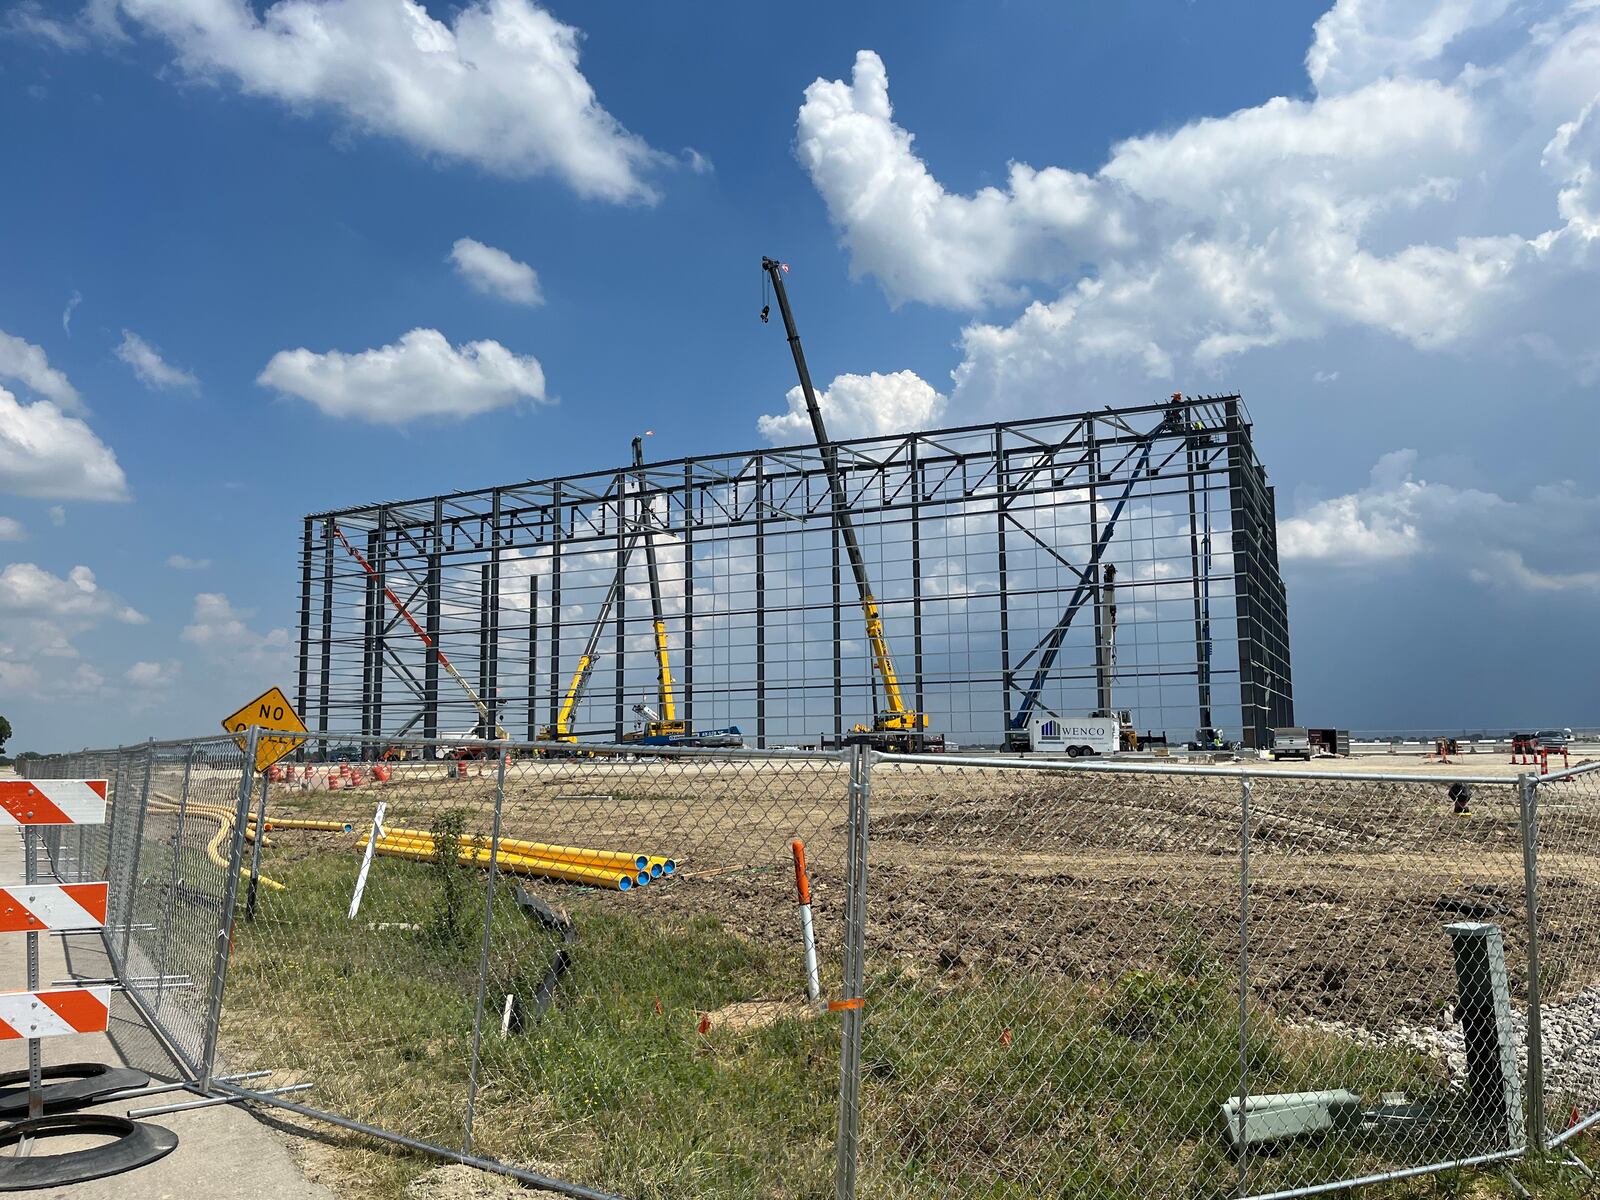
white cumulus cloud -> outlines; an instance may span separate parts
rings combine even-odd
[[[1384,455],[1373,468],[1368,484],[1361,489],[1311,504],[1278,522],[1279,553],[1284,562],[1343,567],[1432,559],[1461,568],[1475,581],[1515,590],[1600,592],[1600,572],[1592,564],[1600,560],[1600,494],[1588,493],[1571,480],[1537,486],[1524,497],[1510,498],[1486,489],[1427,479],[1420,474],[1418,452],[1406,448]]]
[[[36,498],[87,500],[127,500],[126,478],[112,451],[102,443],[82,420],[66,415],[49,399],[22,405],[13,394],[0,387],[0,492]]]
[[[181,672],[181,664],[175,662],[137,661],[124,674],[124,678],[129,685],[142,689],[165,688],[175,683]]]
[[[20,614],[91,620],[112,619],[125,624],[138,625],[146,623],[147,618],[114,595],[98,586],[94,573],[88,566],[80,565],[71,568],[66,577],[57,576],[33,563],[15,562],[0,570],[0,611]]]
[[[108,622],[131,626],[145,625],[147,618],[115,594],[99,586],[93,571],[85,565],[74,566],[63,578],[31,562],[13,562],[0,571],[0,690],[43,700],[105,694],[105,678],[96,668],[80,660],[73,639]]]
[[[945,397],[912,371],[904,370],[888,374],[842,374],[816,396],[831,438],[843,439],[898,433],[937,426],[945,406]],[[814,437],[801,388],[797,386],[787,392],[788,412],[758,418],[759,433],[775,444],[813,442]]]
[[[253,610],[234,608],[224,593],[201,593],[196,595],[191,621],[180,633],[182,640],[196,647],[212,662],[262,672],[286,666],[288,661],[289,633],[285,628],[274,628],[262,633],[252,628],[248,622],[255,614]]]
[[[1428,351],[1535,354],[1586,380],[1600,375],[1586,308],[1600,282],[1600,115],[1600,6],[1517,5],[1495,0],[1341,0],[1311,31],[1310,99],[1267,98],[1251,108],[1120,141],[1093,172],[1011,162],[1003,184],[964,194],[947,189],[894,116],[885,63],[870,49],[858,53],[850,80],[819,79],[808,88],[797,121],[796,153],[828,208],[858,276],[872,276],[890,299],[968,310],[1012,308],[1012,314],[975,320],[963,332],[953,400],[964,409],[1027,409],[1058,401],[1063,385],[1112,366],[1152,380],[1211,374],[1250,349],[1315,339],[1341,328],[1377,330]]]
[[[536,403],[546,400],[544,374],[537,358],[514,354],[496,341],[478,341],[453,348],[437,329],[413,329],[391,345],[353,354],[334,351],[319,354],[303,348],[276,353],[258,377],[259,383],[309,401],[326,414],[382,424],[401,424],[423,417],[464,418],[527,401]]]
[[[262,8],[234,0],[121,0],[120,13],[138,29],[167,41],[181,70],[196,79],[233,82],[243,93],[273,98],[297,110],[325,106],[363,131],[399,138],[424,154],[469,162],[510,178],[552,173],[582,195],[613,201],[652,201],[656,194],[644,175],[667,160],[608,113],[579,67],[580,32],[529,0],[481,0],[453,7],[448,20],[435,19],[417,0],[279,0]]]
[[[167,390],[196,390],[199,386],[199,380],[190,372],[167,363],[157,348],[138,335],[124,328],[122,340],[115,352],[118,358],[131,367],[138,379],[148,387]]]
[[[14,518],[0,516],[0,541],[21,541],[26,539],[26,532],[24,526]]]
[[[80,395],[63,372],[50,366],[45,350],[20,338],[0,331],[0,379],[8,379],[21,383],[37,396],[50,401],[63,412],[81,414],[84,410]]]
[[[470,238],[461,238],[454,243],[450,257],[460,275],[478,291],[515,303],[533,306],[544,302],[537,274],[532,267],[515,259],[504,251]]]

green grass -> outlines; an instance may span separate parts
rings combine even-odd
[[[794,1016],[757,1029],[697,1031],[698,1014],[738,1002],[795,995],[802,972],[793,946],[761,944],[725,928],[712,916],[671,916],[652,905],[653,892],[611,897],[541,885],[540,894],[566,901],[579,929],[573,964],[547,1017],[506,1038],[499,1033],[500,1001],[508,991],[529,998],[560,941],[516,909],[502,885],[494,916],[475,1128],[477,1153],[640,1199],[831,1197],[840,1034],[836,1017]],[[1238,1087],[1238,996],[1230,977],[1180,941],[1168,971],[1130,972],[1108,985],[966,969],[926,977],[890,969],[872,976],[863,1045],[861,1196],[1007,1200],[1047,1196],[1203,1198],[1233,1196],[1238,1172],[1220,1137],[1219,1104]],[[314,1080],[303,1102],[443,1146],[460,1148],[483,927],[482,890],[474,881],[470,904],[430,865],[377,859],[360,920],[344,920],[355,872],[354,857],[328,854],[265,865],[289,890],[264,896],[258,922],[237,926],[223,1041],[232,1067],[275,1067],[274,1083]],[[1445,1081],[1438,1065],[1421,1056],[1288,1029],[1253,1011],[1248,1059],[1253,1092],[1349,1087],[1373,1101],[1382,1090],[1438,1097]],[[1256,1192],[1448,1156],[1462,1147],[1459,1125],[1397,1146],[1367,1134],[1335,1134],[1251,1156],[1249,1181]],[[349,1193],[389,1200],[433,1161],[347,1143]],[[1508,1195],[1491,1174],[1459,1173],[1384,1188],[1382,1197]],[[1536,1195],[1577,1196],[1574,1172],[1542,1178]],[[371,921],[415,924],[414,930],[371,930]]]

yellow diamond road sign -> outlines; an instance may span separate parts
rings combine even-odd
[[[289,733],[306,734],[307,728],[281,689],[274,687],[223,720],[222,725],[229,733],[241,733],[252,726]],[[306,738],[261,734],[257,742],[255,764],[256,770],[264,770],[297,748]],[[234,738],[242,750],[247,746],[246,737],[241,736]]]

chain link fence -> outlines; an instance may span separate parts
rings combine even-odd
[[[113,919],[103,939],[110,966],[185,1078],[583,1197],[1302,1196],[1566,1148],[1600,1113],[1600,765],[1527,780],[873,754],[673,752],[528,744],[464,749],[416,740],[346,738],[338,762],[294,761],[259,777],[232,740],[160,743],[35,762],[35,774],[113,778],[110,826],[51,838],[50,858],[62,878],[111,878]],[[817,950],[817,995],[809,996],[793,856],[803,843]],[[253,1091],[239,1078],[270,1071]]]
[[[233,739],[220,737],[149,743],[112,750],[88,751],[31,761],[30,772],[36,778],[104,778],[108,780],[107,822],[99,826],[46,827],[42,839],[50,868],[62,882],[110,881],[107,922],[101,935],[71,935],[65,940],[69,964],[77,977],[114,979],[122,985],[113,997],[111,1035],[131,1064],[162,1077],[201,1079],[210,1049],[207,1038],[215,1026],[214,1007],[226,965],[226,945],[219,956],[219,934],[227,925],[229,867],[244,775],[245,756]]]
[[[1543,1100],[1540,1112],[1550,1145],[1558,1147],[1590,1128],[1600,1113],[1600,762],[1557,773],[1539,780],[1534,796],[1533,840],[1537,867],[1537,910],[1538,1044],[1530,1060],[1538,1063]],[[1525,1012],[1515,1016],[1522,1037],[1531,1040]]]

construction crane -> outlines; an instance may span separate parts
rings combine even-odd
[[[653,710],[642,704],[635,704],[634,711],[645,719],[644,736],[651,738],[679,738],[687,733],[687,723],[677,718],[656,550],[650,529],[652,514],[643,498],[646,488],[642,437],[634,437],[632,447],[639,499],[636,506],[639,534],[644,543],[652,618],[652,626],[657,669],[657,695],[658,709]]]
[[[633,704],[633,712],[642,719],[642,730],[623,734],[623,742],[651,745],[735,747],[743,746],[742,731],[736,727],[707,731],[698,735],[691,733],[688,722],[678,717],[658,563],[653,533],[654,519],[645,496],[647,490],[642,436],[632,440],[633,462],[637,482],[636,539],[643,541],[651,607],[653,639],[657,670],[656,708],[643,703]]]
[[[599,657],[600,638],[625,585],[627,569],[641,540],[645,543],[658,671],[658,711],[640,703],[632,707],[646,722],[643,732],[623,735],[623,742],[647,745],[737,747],[743,744],[741,730],[735,726],[693,735],[684,721],[677,719],[657,561],[649,527],[649,516],[642,498],[645,488],[642,438],[633,439],[633,465],[639,493],[632,535],[623,543],[612,581],[601,603],[587,641],[557,713],[556,721],[540,730],[539,740],[575,744],[579,741],[571,723]],[[619,496],[619,520],[623,502]]]
[[[636,533],[624,543],[619,554],[615,573],[591,629],[590,634],[560,706],[555,722],[542,728],[539,734],[539,740],[576,744],[578,738],[572,728],[573,717],[599,656],[598,648],[604,627],[623,587],[628,563],[638,537]]]
[[[1018,706],[1006,722],[1006,745],[1008,749],[1028,749],[1030,723],[1037,708],[1042,708],[1041,695],[1065,637],[1080,610],[1099,590],[1098,602],[1110,635],[1102,634],[1097,672],[1099,706],[1093,716],[1119,718],[1123,724],[1125,745],[1132,726],[1126,717],[1111,708],[1110,684],[1115,652],[1115,565],[1107,563],[1102,572],[1101,563],[1134,488],[1141,479],[1156,475],[1188,445],[1181,445],[1153,468],[1150,463],[1160,437],[1185,433],[1181,395],[1173,395],[1159,424],[1136,440],[1137,452],[1134,464],[1092,548],[1090,558],[1062,616],[1013,670],[1021,668],[1038,655],[1034,672]],[[1008,690],[1014,686],[1011,675],[1006,680]],[[1133,452],[1123,457],[1124,464]]]
[[[829,438],[812,382],[782,277],[789,267],[771,257],[762,257],[762,267],[771,284],[780,309],[817,445],[821,454],[830,489],[835,525],[843,541],[856,585],[877,678],[884,692],[884,708],[875,714],[871,729],[859,724],[852,731],[861,740],[890,750],[911,751],[943,747],[943,738],[927,736],[928,715],[906,707],[878,607],[851,520],[846,492],[839,470],[837,449]],[[770,305],[763,305],[760,316],[764,324],[770,316]]]
[[[390,603],[427,648],[434,651],[438,662],[461,687],[479,714],[480,722],[478,727],[486,736],[491,729],[495,740],[508,740],[508,734],[495,721],[487,705],[445,654],[428,635],[406,607],[364,556],[354,548],[337,524],[332,524],[332,530],[345,549],[371,579],[379,585]]]

